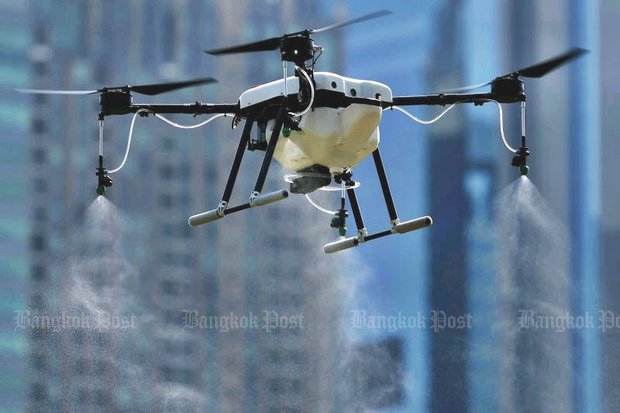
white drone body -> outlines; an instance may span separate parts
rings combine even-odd
[[[287,138],[281,132],[273,157],[287,169],[298,171],[314,165],[321,165],[329,168],[332,174],[337,174],[356,165],[378,147],[380,138],[379,125],[382,114],[382,106],[374,104],[353,103],[345,107],[315,107],[299,117],[299,130],[292,130]],[[314,77],[316,92],[324,90],[343,94],[348,97],[392,101],[392,91],[388,86],[374,81],[353,79],[327,72],[315,72]],[[241,110],[285,95],[284,78],[248,90],[241,95],[239,101]],[[287,77],[286,82],[286,95],[298,94],[300,81],[298,77]],[[270,137],[274,128],[275,120],[267,122],[266,137]]]

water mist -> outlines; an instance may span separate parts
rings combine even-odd
[[[532,182],[525,176],[521,176],[498,195],[495,205],[498,228],[497,243],[499,250],[498,284],[500,301],[499,354],[501,361],[500,407],[503,412],[516,411],[541,412],[548,411],[569,411],[571,407],[571,365],[570,330],[561,332],[553,328],[540,329],[523,325],[523,312],[527,310],[529,315],[563,318],[569,309],[569,292],[568,261],[569,235],[567,230],[548,207]]]

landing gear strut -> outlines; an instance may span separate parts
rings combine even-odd
[[[373,234],[369,234],[365,226],[354,189],[355,183],[351,178],[351,173],[348,171],[334,177],[335,182],[343,184],[343,193],[341,199],[341,207],[332,220],[331,226],[339,229],[340,236],[346,234],[345,218],[348,216],[345,207],[345,191],[348,196],[351,209],[357,228],[357,235],[352,237],[346,238],[324,245],[324,253],[331,253],[354,247],[363,242],[369,241],[396,233],[401,234],[423,228],[432,225],[432,217],[426,216],[404,222],[400,222],[398,217],[381,157],[378,148],[373,153],[373,157],[380,182],[387,210],[390,220],[391,228],[387,230],[379,232]]]

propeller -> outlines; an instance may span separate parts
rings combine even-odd
[[[99,93],[103,93],[114,90],[139,93],[145,95],[154,95],[178,89],[205,84],[214,83],[218,81],[213,78],[209,77],[207,78],[195,79],[191,80],[176,82],[163,83],[131,86],[108,87],[95,90],[53,90],[31,89],[17,89],[20,93],[41,94],[80,95],[87,95]]]
[[[536,64],[499,77],[518,76],[529,78],[539,78],[574,59],[590,51],[579,48],[573,48],[568,51],[555,57]],[[492,84],[495,80],[496,79],[483,83],[447,90],[441,93],[462,93],[478,89]]]
[[[275,37],[255,42],[229,47],[207,50],[205,52],[212,55],[220,55],[238,53],[263,51],[274,50],[279,48],[283,39],[298,36],[309,37],[310,34],[319,33],[344,27],[350,25],[369,20],[392,14],[392,12],[387,10],[381,10],[352,19],[333,24],[317,29],[309,29],[297,32],[286,34],[280,37]]]

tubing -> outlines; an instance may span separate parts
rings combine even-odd
[[[458,102],[451,105],[434,118],[430,120],[423,120],[418,118],[401,107],[397,106],[392,106],[384,109],[384,111],[393,108],[403,113],[415,121],[422,124],[427,125],[434,123],[440,119],[457,104],[462,102]],[[495,103],[498,107],[499,115],[499,128],[502,141],[506,148],[513,153],[519,152],[509,144],[504,131],[504,127],[503,110],[501,105],[498,101],[491,99],[483,99],[482,101]],[[522,104],[522,132],[525,128],[525,104]]]
[[[231,114],[222,113],[214,115],[204,121],[197,124],[191,125],[182,125],[170,120],[162,115],[155,112],[155,116],[160,119],[172,126],[183,129],[192,129],[201,127],[220,117],[235,116]]]
[[[290,114],[297,117],[301,116],[308,112],[311,109],[314,102],[315,95],[315,91],[314,86],[312,81],[306,72],[297,66],[295,66],[295,69],[303,75],[307,80],[310,86],[311,92],[310,102],[309,103],[307,107],[302,111],[298,113],[288,113]],[[286,78],[285,80],[285,87],[286,85]]]
[[[317,209],[325,213],[330,215],[334,215],[338,212],[335,211],[332,211],[322,207],[316,203],[310,198],[309,194],[305,194],[305,196],[309,203]]]
[[[140,109],[135,112],[130,125],[126,150],[122,162],[118,167],[108,171],[108,174],[116,173],[124,167],[128,157],[131,145],[134,127],[137,116],[141,113],[153,113],[147,109]],[[214,115],[204,121],[194,125],[182,125],[172,121],[161,115],[154,112],[155,116],[172,126],[183,129],[192,129],[201,127],[220,117],[233,116],[233,115],[224,113]],[[103,148],[103,122],[100,120],[100,155],[102,154]]]
[[[145,109],[141,109],[136,111],[132,119],[130,126],[125,154],[123,159],[120,165],[116,168],[108,171],[108,174],[116,173],[122,169],[125,164],[127,160],[131,145],[135,121],[137,117],[140,113],[149,112],[149,111]]]
[[[434,118],[430,120],[423,120],[417,117],[406,110],[399,106],[391,106],[383,110],[391,109],[395,109],[403,113],[415,121],[422,124],[427,125],[437,122],[440,119],[452,109],[458,103],[454,103],[441,112],[441,113]]]

